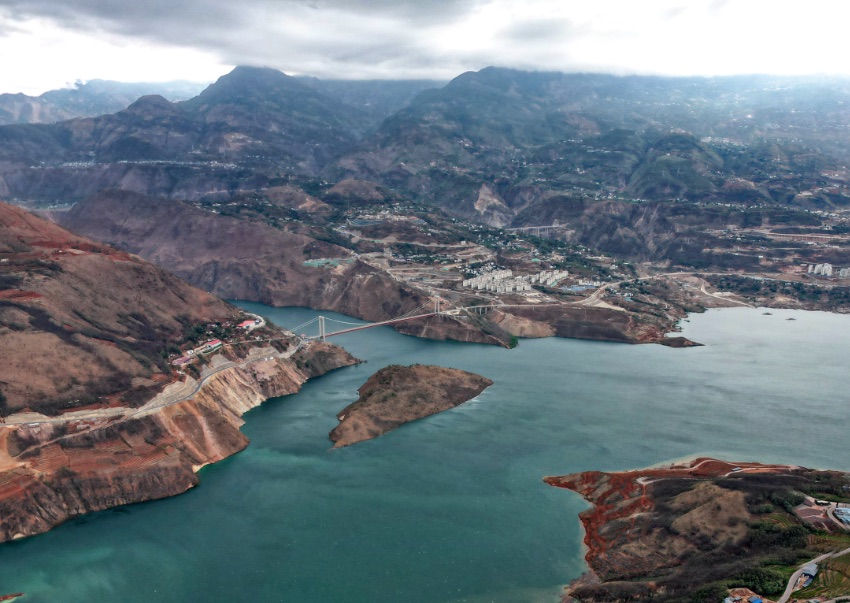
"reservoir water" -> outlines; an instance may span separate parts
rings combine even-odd
[[[555,602],[563,585],[583,572],[582,532],[576,515],[586,506],[578,495],[544,485],[541,477],[593,469],[623,470],[699,455],[850,470],[850,400],[847,392],[850,316],[806,312],[744,309],[713,310],[682,323],[685,335],[707,346],[677,350],[656,345],[633,346],[561,339],[525,340],[514,351],[479,345],[427,341],[403,336],[383,326],[334,339],[367,363],[343,369],[308,383],[299,394],[270,401],[246,415],[243,430],[253,441],[246,451],[201,471],[201,485],[182,496],[98,513],[74,520],[44,535],[0,545],[0,594],[23,591],[27,602],[281,601],[288,602],[414,603]],[[374,371],[393,362],[439,364],[477,372],[496,381],[483,395],[457,408],[407,425],[378,439],[333,451],[326,434],[336,425],[335,413],[357,398],[356,390]],[[239,304],[290,328],[318,314],[306,309],[277,309],[249,303]]]

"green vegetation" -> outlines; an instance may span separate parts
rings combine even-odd
[[[840,557],[830,559],[820,565],[818,574],[810,586],[795,593],[794,597],[799,600],[803,600],[818,597],[830,598],[850,595],[850,552]]]
[[[653,512],[640,529],[645,534],[658,533],[687,542],[690,549],[674,566],[663,568],[650,575],[608,575],[602,584],[580,588],[573,594],[580,600],[604,601],[617,599],[625,601],[648,596],[643,590],[647,581],[656,583],[663,590],[652,592],[652,600],[662,603],[687,603],[722,600],[728,588],[748,588],[764,596],[773,596],[783,592],[790,577],[798,566],[825,551],[834,551],[850,547],[850,534],[829,534],[814,531],[795,516],[792,510],[803,501],[803,493],[819,499],[832,496],[850,503],[850,481],[844,473],[807,470],[794,470],[783,474],[739,474],[710,480],[713,486],[697,491],[698,483],[691,479],[666,479],[653,483],[651,492],[654,503]],[[727,532],[725,522],[715,533],[686,528],[680,523],[683,515],[716,503],[718,511],[730,513]],[[842,584],[850,557],[843,557],[825,577],[831,587]],[[729,502],[730,507],[722,509],[720,501],[740,501],[739,497],[731,497],[723,491],[742,492],[747,512],[755,516],[755,520],[746,520],[742,509],[736,517],[732,510],[737,503]],[[743,521],[750,521],[743,533],[737,528]],[[692,502],[682,506],[689,496]]]
[[[734,275],[706,275],[705,279],[714,286],[724,291],[730,291],[750,298],[772,297],[778,294],[785,295],[801,302],[810,302],[823,304],[832,309],[842,306],[850,305],[850,287],[842,286],[827,286],[811,285],[795,281],[783,281]]]

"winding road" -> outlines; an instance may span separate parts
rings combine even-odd
[[[840,551],[821,555],[803,564],[792,574],[785,591],[782,596],[778,599],[776,603],[786,603],[794,591],[794,587],[801,576],[804,568],[812,563],[819,563],[830,558],[840,557],[847,554],[850,554],[850,548]],[[836,600],[845,598],[843,596],[834,600]]]
[[[221,372],[234,367],[242,368],[253,363],[273,358],[288,359],[304,346],[305,342],[299,339],[296,346],[284,352],[266,352],[253,358],[248,358],[240,362],[227,361],[219,364],[214,368],[202,376],[200,380],[196,382],[190,379],[182,382],[182,387],[178,390],[169,394],[162,392],[142,407],[134,409],[123,407],[105,408],[72,412],[60,417],[44,418],[29,418],[25,416],[15,419],[13,415],[0,425],[13,426],[25,425],[29,426],[67,423],[73,421],[81,421],[114,418],[133,418],[145,415],[157,410],[191,399],[198,393],[210,378]]]

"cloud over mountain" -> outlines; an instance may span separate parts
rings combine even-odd
[[[207,64],[197,72],[208,73],[211,65],[219,65],[219,74],[234,64],[265,66],[327,78],[449,78],[463,71],[494,65],[530,69],[624,73],[693,74],[845,72],[846,36],[839,30],[850,8],[834,2],[812,0],[801,11],[799,3],[759,0],[648,0],[643,3],[623,0],[530,0],[521,3],[514,0],[254,0],[236,3],[229,0],[151,0],[137,3],[106,0],[0,0],[0,50],[38,39],[44,52],[61,61],[64,35],[80,44],[79,35],[109,43],[117,56],[141,45],[150,51],[130,56],[167,66]],[[35,51],[28,53],[31,68],[41,60]],[[102,51],[92,51],[87,61],[94,60]],[[128,63],[127,71],[139,67]]]

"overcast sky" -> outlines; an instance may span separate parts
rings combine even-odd
[[[850,73],[850,39],[845,30],[850,17],[850,2],[837,0],[0,0],[0,92],[38,93],[76,81],[98,78],[124,81],[213,80],[238,64],[274,67],[291,74],[307,74],[325,78],[423,78],[446,79],[491,65],[528,69],[681,75]]]

